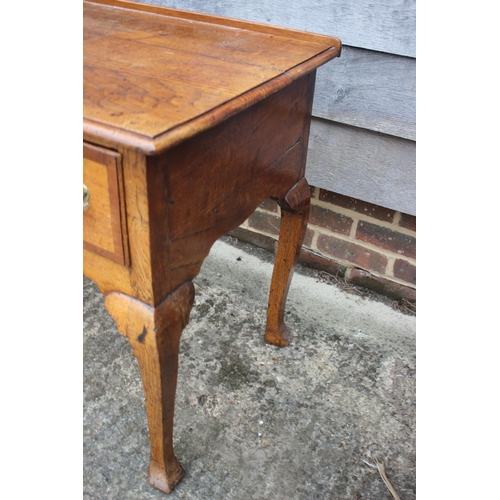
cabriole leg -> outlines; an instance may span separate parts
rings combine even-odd
[[[286,300],[294,269],[299,256],[309,217],[310,197],[310,188],[304,177],[295,186],[291,188],[283,199],[278,201],[281,207],[281,222],[279,238],[271,284],[269,299],[265,341],[270,344],[282,347],[290,344],[291,336],[284,324],[284,315]]]
[[[154,308],[123,294],[111,293],[106,296],[105,304],[107,309],[116,322],[119,331],[128,338],[138,362],[144,388],[150,438],[151,455],[148,479],[150,485],[166,493],[170,493],[185,473],[173,453],[173,427],[175,396],[178,370],[178,355],[181,334],[188,321],[194,298],[194,285],[190,282],[186,282],[169,295],[160,305]]]

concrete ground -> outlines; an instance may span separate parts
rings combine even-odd
[[[107,500],[148,499],[332,499],[393,499],[379,473],[364,462],[383,461],[388,478],[402,500],[415,500],[415,317],[394,310],[388,303],[349,293],[321,279],[321,273],[298,267],[289,294],[286,319],[294,338],[290,346],[282,349],[264,344],[265,317],[273,256],[262,250],[226,237],[215,244],[195,282],[196,301],[182,338],[174,431],[175,454],[187,473],[169,497],[146,484],[149,455],[148,432],[139,370],[127,340],[120,335],[104,307],[102,295],[93,283],[84,279],[84,499]]]

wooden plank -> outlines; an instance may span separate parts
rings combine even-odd
[[[279,72],[263,68],[244,65],[234,68],[230,75],[225,69],[225,65],[219,60],[201,56],[197,58],[199,82],[194,86],[189,86],[190,74],[193,70],[193,55],[183,53],[169,54],[158,47],[148,48],[143,44],[125,41],[120,43],[121,49],[125,51],[125,57],[119,52],[117,44],[108,44],[101,36],[92,45],[87,43],[84,68],[84,115],[105,124],[127,130],[152,138],[185,122],[193,119],[237,97],[249,89],[277,76]],[[95,54],[103,54],[102,50],[106,50],[106,61],[101,61]]]
[[[416,57],[416,0],[318,0],[314,2],[307,2],[303,0],[254,0],[250,2],[238,2],[234,0],[219,0],[215,2],[208,2],[201,0],[138,0],[142,3],[154,4],[265,23],[340,37],[344,45],[412,57]]]
[[[334,64],[326,65],[318,69],[313,109],[314,116],[411,140],[416,140],[416,63],[415,59],[374,52],[344,46],[341,57]]]
[[[415,142],[385,135],[313,118],[311,127],[306,176],[309,184],[411,215],[416,215],[416,173]]]

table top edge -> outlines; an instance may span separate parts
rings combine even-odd
[[[219,124],[289,85],[294,81],[305,76],[322,64],[338,56],[340,52],[335,48],[330,48],[322,53],[278,76],[252,89],[193,119],[182,123],[154,137],[145,136],[132,131],[107,124],[84,116],[83,121],[84,140],[106,147],[112,147],[118,145],[135,148],[147,155],[158,154],[202,132]]]

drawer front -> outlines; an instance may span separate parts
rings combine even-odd
[[[83,154],[84,159],[83,168],[84,200],[83,227],[83,242],[84,248],[120,264],[128,266],[128,249],[127,244],[122,175],[121,168],[121,155],[115,152],[84,143]]]

